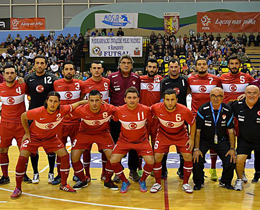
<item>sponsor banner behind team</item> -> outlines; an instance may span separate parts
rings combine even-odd
[[[176,34],[178,32],[179,28],[179,19],[180,13],[178,12],[165,12],[164,15],[164,31],[169,34],[175,33],[173,34]]]
[[[11,30],[45,30],[45,18],[11,18],[11,22],[10,26]]]
[[[95,28],[120,28],[118,27],[125,28],[137,28],[138,26],[138,13],[96,13],[95,16]]]
[[[259,32],[260,30],[260,12],[198,12],[197,15],[197,31],[200,32],[235,32],[233,33],[240,32]]]
[[[89,47],[90,51],[90,57],[120,57],[125,54],[131,55],[133,57],[142,57],[142,45],[143,47],[142,41],[142,37],[126,37],[128,36],[119,37],[113,36],[115,37],[90,37],[90,43]]]
[[[10,18],[0,18],[0,30],[10,30]]]

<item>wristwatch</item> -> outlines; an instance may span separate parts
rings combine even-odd
[[[199,151],[201,149],[197,148],[194,148],[194,151]]]

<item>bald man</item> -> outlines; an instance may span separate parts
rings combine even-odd
[[[235,190],[242,191],[243,189],[243,183],[242,179],[244,168],[244,164],[248,156],[253,150],[260,152],[260,141],[259,137],[260,133],[260,109],[259,90],[257,86],[253,85],[249,85],[245,90],[245,98],[241,101],[237,101],[232,104],[231,105],[234,115],[237,119],[239,124],[239,131],[237,151],[236,170],[238,178],[234,187]]]
[[[232,190],[234,189],[231,183],[233,177],[235,165],[235,140],[233,128],[234,128],[233,119],[233,115],[231,107],[224,103],[223,104],[224,93],[222,89],[218,87],[216,87],[211,90],[210,95],[210,101],[204,104],[199,108],[197,112],[196,123],[196,133],[194,150],[193,155],[194,162],[193,169],[193,180],[195,184],[194,190],[199,190],[204,187],[204,171],[205,155],[209,149],[214,149],[222,161],[223,166],[223,170],[221,179],[218,186],[228,189]]]

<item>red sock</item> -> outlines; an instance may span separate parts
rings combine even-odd
[[[217,154],[213,149],[210,149],[211,164],[211,169],[216,169]]]
[[[106,173],[106,167],[107,161],[108,161],[104,152],[103,153],[103,149],[101,152],[102,156],[101,159],[102,157],[102,175],[103,177]]]
[[[61,161],[59,157],[57,156],[56,160],[56,164],[57,168],[58,176],[61,177],[60,168]]]
[[[91,157],[90,150],[85,150],[83,154],[83,165],[85,170],[86,176],[90,178],[90,163]]]
[[[21,191],[22,180],[23,182],[23,177],[25,173],[26,169],[26,165],[28,161],[28,158],[27,158],[23,156],[19,156],[19,157],[16,167],[16,188],[19,188]]]
[[[123,171],[124,169],[120,162],[116,163],[111,163],[111,165],[116,175],[124,182],[128,182],[128,181],[125,176]]]
[[[139,157],[138,165],[138,169],[141,170],[142,170],[142,157]]]
[[[84,172],[83,163],[82,165],[81,161],[78,161],[74,163],[72,161],[72,165],[74,170],[74,175],[76,175],[81,181],[85,181],[86,179],[85,174],[84,176]]]
[[[190,176],[193,169],[193,162],[191,161],[185,161],[184,159],[184,165],[183,169],[184,173],[183,184],[187,184]]]
[[[147,164],[147,162],[144,166],[143,170],[143,174],[140,180],[141,182],[146,180],[146,179],[151,173],[151,172],[153,169],[154,164]]]
[[[161,184],[161,180],[162,168],[161,162],[155,162],[153,169],[154,173],[154,178],[155,176],[156,183]]]
[[[70,169],[69,154],[67,154],[65,155],[61,157],[60,156],[61,162],[60,168],[61,178],[61,183],[64,187],[67,183],[67,177],[68,179]]]
[[[105,176],[106,176],[105,182],[110,182],[111,180],[111,178],[114,172],[112,168],[111,164],[109,160],[107,160],[106,167],[106,172]]]
[[[0,163],[2,171],[4,177],[8,177],[8,170],[9,162],[8,153],[0,153]]]

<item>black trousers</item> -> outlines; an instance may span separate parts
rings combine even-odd
[[[260,173],[260,151],[258,151],[254,150],[254,163],[255,173]]]
[[[128,160],[128,166],[129,170],[137,170],[138,166],[138,164],[139,158],[137,152],[135,150],[131,150],[129,151]],[[116,121],[111,120],[110,124],[111,134],[112,137],[115,144],[118,140],[121,129],[121,123],[119,121],[115,122]]]
[[[225,141],[223,141],[218,144],[210,143],[206,141],[201,140],[200,145],[200,150],[203,154],[203,158],[199,157],[199,162],[194,163],[193,166],[193,180],[196,185],[199,185],[204,183],[204,167],[205,159],[205,155],[209,149],[214,149],[222,161],[223,167],[221,182],[227,184],[231,184],[233,177],[235,167],[235,163],[230,163],[230,155],[226,156],[225,156],[228,151],[229,151],[230,147],[230,146],[229,142]]]

